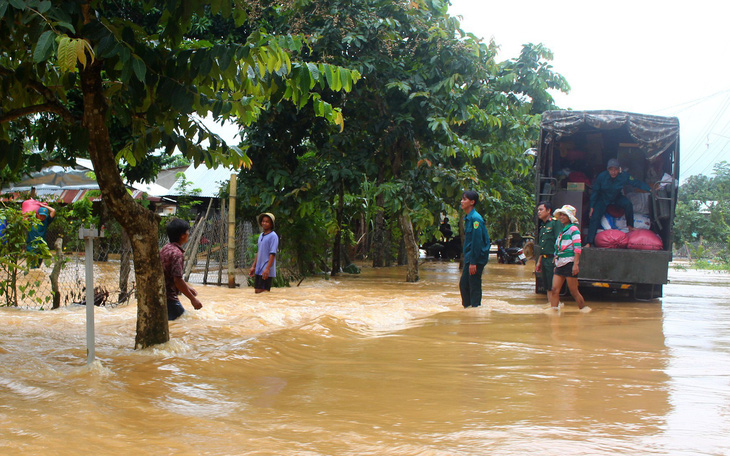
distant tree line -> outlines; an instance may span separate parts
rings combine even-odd
[[[702,175],[692,175],[679,187],[677,209],[674,230],[674,240],[675,246],[693,246],[696,260],[713,259],[730,265],[730,163],[723,161],[714,166],[712,176]],[[700,247],[701,244],[719,246],[711,255],[709,249]]]

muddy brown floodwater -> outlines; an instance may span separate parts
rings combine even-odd
[[[455,263],[424,263],[419,284],[404,284],[405,270],[364,268],[362,274],[329,280],[309,279],[298,286],[256,296],[252,290],[197,286],[204,308],[194,312],[184,297],[187,314],[170,325],[172,342],[152,349],[133,351],[136,311],[134,305],[96,309],[96,363],[86,367],[84,306],[74,306],[51,311],[0,308],[0,455],[315,455],[730,455],[730,275],[672,269],[663,299],[650,302],[589,301],[593,313],[581,314],[570,300],[558,316],[544,313],[546,298],[533,293],[531,266],[489,264],[485,270],[484,307],[477,309],[461,309],[457,286],[459,270]]]

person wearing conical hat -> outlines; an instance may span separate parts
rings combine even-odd
[[[563,283],[567,282],[569,291],[578,304],[579,309],[583,312],[591,312],[590,307],[586,306],[583,296],[579,293],[578,284],[579,263],[581,252],[581,236],[575,209],[572,205],[565,205],[554,211],[554,215],[564,226],[556,240],[554,254],[555,267],[551,294],[550,295],[551,309],[558,310],[560,293]]]
[[[259,236],[257,245],[258,249],[254,262],[249,272],[249,276],[254,277],[254,283],[255,293],[260,293],[266,291],[270,291],[273,279],[276,275],[276,257],[279,241],[278,234],[274,231],[275,225],[275,216],[271,213],[263,213],[258,216],[258,222],[262,229],[262,233]]]

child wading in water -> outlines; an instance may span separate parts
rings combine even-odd
[[[263,213],[258,216],[258,221],[263,231],[258,239],[258,251],[248,276],[254,277],[254,283],[255,293],[259,293],[271,290],[272,281],[276,274],[276,256],[279,240],[278,235],[274,232],[275,218],[273,214],[269,213]]]

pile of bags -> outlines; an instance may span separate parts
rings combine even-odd
[[[650,209],[650,194],[634,192],[625,195],[632,202],[634,209],[634,230],[629,232],[625,216],[610,210],[611,205],[601,220],[601,230],[596,234],[594,242],[596,247],[605,248],[623,248],[643,250],[663,250],[663,242],[659,235],[650,230],[651,226]]]
[[[624,248],[642,250],[663,250],[663,243],[659,235],[648,229],[636,229],[627,233],[617,229],[609,229],[597,233],[594,240],[595,246],[601,248]]]

